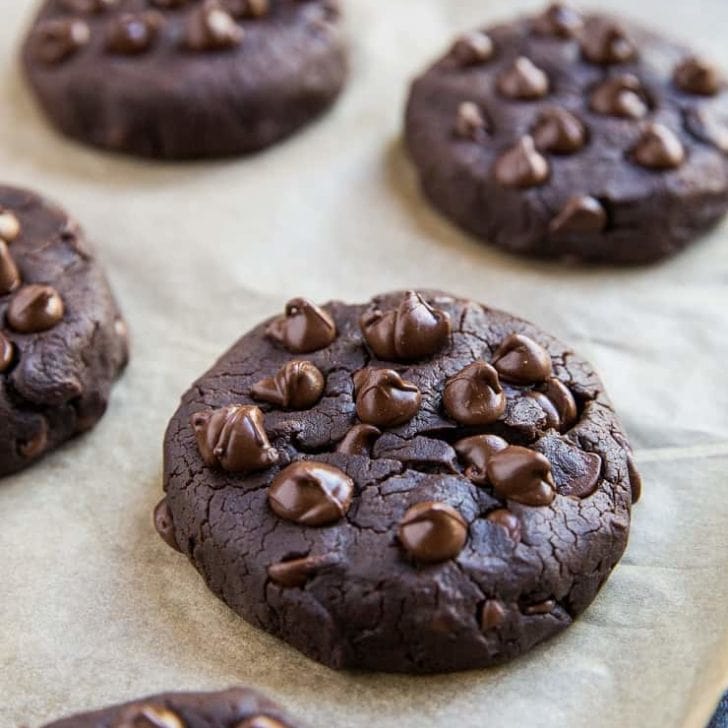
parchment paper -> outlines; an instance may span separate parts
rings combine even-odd
[[[0,0],[0,179],[37,188],[64,203],[81,221],[98,247],[134,333],[133,361],[99,427],[19,476],[0,481],[0,726],[36,725],[66,713],[165,689],[215,689],[242,682],[264,689],[313,726],[390,727],[418,726],[704,726],[728,679],[728,227],[667,264],[640,270],[573,270],[506,257],[460,234],[424,204],[398,138],[408,80],[460,30],[537,5],[506,0],[345,0],[353,49],[351,85],[332,114],[288,143],[252,159],[197,165],[158,165],[108,156],[58,138],[38,115],[16,70],[17,47],[35,3]],[[562,636],[504,668],[428,678],[333,673],[243,622],[208,592],[190,564],[166,547],[153,531],[149,513],[161,494],[160,464],[163,429],[182,391],[237,337],[293,295],[365,301],[373,293],[406,286],[440,287],[521,314],[571,343],[597,365],[633,440],[645,481],[645,496],[635,511],[631,544],[624,560],[587,614]],[[597,5],[626,12],[688,39],[728,67],[726,0],[683,2],[605,0]]]

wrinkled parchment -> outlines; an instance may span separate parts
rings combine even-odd
[[[17,74],[17,45],[33,10],[33,2],[0,0],[0,180],[41,189],[73,210],[97,244],[134,333],[134,362],[116,390],[111,409],[97,429],[26,472],[0,482],[0,726],[35,725],[62,714],[165,689],[219,688],[239,682],[261,687],[313,726],[390,727],[475,726],[704,726],[728,676],[728,227],[666,265],[640,270],[573,270],[506,257],[463,236],[424,205],[398,139],[407,80],[446,45],[453,32],[536,4],[503,0],[345,0],[353,48],[352,84],[332,114],[288,143],[253,159],[197,165],[157,165],[108,156],[61,140],[41,120]],[[562,636],[504,668],[436,677],[336,674],[306,659],[284,644],[244,623],[208,592],[193,569],[154,535],[149,513],[160,496],[161,439],[180,394],[234,339],[294,294],[361,301],[378,291],[414,285],[440,287],[523,315],[570,342],[599,368],[636,447],[646,486],[627,555],[590,610]],[[690,39],[728,67],[726,0],[665,3],[658,0],[605,0],[598,5],[622,10]]]

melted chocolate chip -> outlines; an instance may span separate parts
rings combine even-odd
[[[10,252],[7,244],[0,238],[0,296],[6,295],[17,289],[22,281],[16,264]]]
[[[0,240],[10,243],[16,239],[20,233],[21,229],[20,223],[18,218],[12,211],[5,209],[0,206]]]
[[[498,182],[504,186],[520,188],[526,188],[543,184],[548,179],[550,172],[548,162],[537,150],[533,139],[529,134],[520,139],[518,143],[501,154],[494,164],[494,173]]]
[[[0,331],[0,373],[6,371],[10,366],[13,360],[14,352],[14,348],[12,342]]]
[[[512,512],[504,507],[490,512],[487,516],[488,521],[504,529],[507,533],[510,539],[516,542],[520,542],[522,535],[521,523],[518,517]]]
[[[441,562],[457,557],[467,540],[468,524],[459,512],[447,504],[430,501],[415,504],[408,509],[398,527],[398,537],[400,542],[410,555],[418,561],[429,563]]]
[[[34,34],[32,45],[33,54],[38,61],[50,65],[54,65],[68,59],[88,43],[90,39],[90,29],[87,23],[78,19],[58,19],[46,21],[39,25]]]
[[[632,155],[636,163],[646,168],[654,170],[666,170],[678,168],[685,159],[685,150],[678,137],[666,126],[656,123],[651,123],[645,129],[633,150]]]
[[[722,77],[718,67],[702,59],[695,57],[689,57],[676,66],[673,76],[673,82],[678,88],[687,93],[705,96],[713,96],[720,91],[722,84]]]
[[[107,33],[106,48],[109,52],[124,55],[134,55],[143,53],[151,47],[156,37],[160,22],[158,15],[151,13],[125,14],[116,18],[110,23]]]
[[[618,117],[636,119],[642,118],[649,113],[649,107],[644,89],[639,79],[634,74],[621,74],[605,80],[596,87],[590,96],[590,108],[597,113]]]
[[[531,616],[536,615],[543,615],[551,613],[556,605],[555,599],[548,599],[543,601],[527,605],[525,605],[522,609],[523,614]]]
[[[500,345],[494,355],[492,363],[502,379],[518,384],[530,384],[546,381],[552,373],[552,365],[550,356],[544,348],[532,339],[524,335],[518,334],[510,334]]]
[[[704,106],[699,108],[686,109],[684,115],[686,128],[691,134],[701,141],[715,147],[724,153],[728,154],[728,126],[709,109]]]
[[[282,722],[268,716],[262,715],[258,715],[246,719],[234,727],[237,728],[287,728]]]
[[[574,38],[583,27],[583,22],[579,13],[570,6],[564,3],[552,3],[545,11],[534,20],[533,25],[533,30],[537,33],[543,35],[550,35],[565,39]]]
[[[223,50],[232,48],[240,44],[243,38],[243,30],[236,23],[234,19],[219,0],[205,0],[201,6],[193,11],[188,20],[186,38],[186,45],[191,50],[198,51]]]
[[[327,347],[336,339],[337,333],[336,326],[330,315],[321,308],[304,298],[297,298],[287,302],[284,315],[273,320],[266,328],[266,335],[279,343],[292,353],[310,353]]]
[[[156,531],[165,543],[176,551],[181,551],[176,539],[173,519],[167,499],[163,498],[154,509],[153,518]]]
[[[470,426],[476,426],[490,424],[498,420],[505,411],[506,405],[506,397],[499,380],[498,373],[491,365],[484,362],[474,362],[449,379],[445,384],[443,396],[443,404],[447,415],[460,424]]]
[[[537,401],[546,414],[549,426],[562,432],[570,428],[577,421],[578,410],[576,401],[570,389],[559,380],[555,378],[550,378],[542,390],[533,390],[527,394]]]
[[[481,631],[486,632],[497,628],[503,624],[506,618],[507,613],[505,607],[499,600],[493,599],[488,599],[483,603],[480,620]]]
[[[264,379],[255,384],[252,389],[252,396],[257,399],[285,409],[302,410],[310,408],[318,402],[324,392],[325,382],[323,374],[314,364],[308,361],[293,360],[287,363],[271,378]]]
[[[360,318],[360,326],[367,344],[378,358],[388,360],[415,360],[430,356],[444,347],[450,340],[450,318],[447,313],[430,305],[416,292],[408,290],[397,309],[383,312],[377,309],[366,313]]]
[[[553,218],[549,225],[549,229],[552,235],[572,235],[598,233],[604,231],[608,221],[607,214],[602,205],[597,199],[589,196],[572,196],[566,203],[557,216]]]
[[[402,379],[395,370],[366,368],[358,371],[353,376],[356,395],[356,411],[361,421],[381,428],[394,427],[409,421],[417,414],[421,401],[421,393],[415,385]]]
[[[185,724],[179,716],[171,710],[165,707],[154,705],[135,705],[125,709],[117,723],[114,724],[113,728],[186,728]]]
[[[487,462],[496,453],[508,447],[507,441],[495,435],[478,435],[465,438],[455,443],[454,447],[459,457],[466,467],[465,476],[477,485],[483,485],[487,483]]]
[[[264,426],[264,417],[262,412],[257,406],[243,405],[232,405],[219,409],[199,412],[192,416],[192,424],[196,434],[198,447],[201,457],[209,467],[218,467],[230,472],[247,473],[268,468],[279,460],[278,452],[270,445]]]
[[[32,284],[21,287],[14,295],[8,307],[7,314],[7,321],[11,328],[20,333],[26,334],[43,332],[54,327],[62,320],[64,313],[64,304],[60,295],[54,288],[44,285]]]
[[[592,495],[596,490],[601,477],[602,465],[602,459],[598,454],[585,451],[575,445],[565,441],[557,441],[558,445],[548,447],[548,457],[552,470],[553,478],[561,495],[582,498]]]
[[[267,572],[270,579],[276,584],[285,588],[299,588],[304,586],[310,578],[314,576],[320,569],[335,562],[335,558],[331,555],[318,555],[286,560],[269,566]]]
[[[224,0],[224,5],[227,11],[235,18],[249,18],[254,19],[261,18],[268,14],[270,10],[270,4],[269,0]]]
[[[561,108],[552,108],[543,112],[539,117],[531,132],[536,148],[541,151],[556,154],[572,154],[583,148],[586,143],[586,130],[584,124],[573,114]]]
[[[462,102],[458,108],[455,129],[456,135],[464,139],[478,142],[482,141],[486,138],[489,126],[484,115],[476,103],[470,102]]]
[[[381,436],[381,431],[377,428],[371,425],[358,424],[352,427],[338,444],[335,452],[351,455],[371,456],[372,447],[377,438]]]
[[[637,469],[631,454],[628,454],[627,459],[627,464],[633,503],[638,502],[641,496],[642,490],[642,477]]]
[[[585,59],[595,64],[608,65],[623,63],[632,60],[636,55],[636,49],[633,43],[629,38],[623,28],[616,23],[601,19],[594,19],[587,22],[581,36],[581,51]]]
[[[272,510],[283,519],[307,526],[324,526],[339,520],[348,512],[354,492],[354,483],[344,472],[335,467],[322,463],[310,461],[297,461],[288,466],[275,477],[269,489],[268,498]]]
[[[520,446],[510,446],[488,458],[487,468],[488,480],[501,497],[531,506],[548,506],[555,498],[555,488],[550,464],[547,458],[542,454]]]
[[[451,49],[450,56],[457,65],[462,67],[476,65],[486,62],[492,58],[494,54],[494,49],[492,41],[488,35],[484,33],[475,31],[463,34],[456,40]]]
[[[528,58],[521,56],[498,78],[498,89],[502,95],[510,99],[527,100],[535,100],[543,97],[549,92],[549,80],[545,72],[539,68]]]

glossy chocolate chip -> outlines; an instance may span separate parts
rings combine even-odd
[[[668,170],[678,168],[685,161],[685,150],[678,137],[667,127],[658,123],[651,123],[644,130],[633,150],[632,155],[635,162],[641,166],[653,170]]]
[[[321,569],[335,562],[335,557],[331,555],[320,555],[318,556],[307,556],[283,561],[269,566],[267,572],[270,579],[276,584],[285,588],[301,588]]]
[[[590,108],[599,114],[632,119],[644,118],[649,112],[649,107],[645,91],[639,79],[634,74],[622,74],[607,79],[595,87],[590,98]]]
[[[113,723],[112,728],[186,728],[185,724],[181,718],[174,712],[166,707],[155,705],[135,705],[127,708],[123,711],[117,722]]]
[[[488,480],[499,496],[528,506],[548,506],[555,498],[555,488],[550,464],[547,458],[542,454],[521,446],[510,446],[489,458],[487,466]]]
[[[324,391],[325,381],[323,374],[312,362],[306,361],[294,360],[287,363],[271,378],[264,379],[255,384],[252,389],[252,395],[255,399],[269,403],[284,409],[302,410],[310,408],[319,401]]]
[[[563,432],[575,424],[578,416],[578,410],[576,401],[570,389],[559,380],[551,377],[543,388],[529,392],[529,396],[537,401],[546,414],[549,426]]]
[[[447,504],[431,501],[427,501],[415,505],[408,509],[398,527],[398,539],[406,550],[415,560],[427,563],[436,563],[454,558],[459,554],[466,542],[468,533],[468,524],[459,512]]]
[[[417,386],[404,380],[395,370],[366,368],[358,371],[353,375],[357,415],[362,422],[382,428],[395,427],[411,420],[418,412],[421,402],[421,394]]]
[[[491,511],[486,517],[488,521],[504,529],[510,539],[517,543],[521,541],[522,533],[521,523],[518,517],[511,511],[505,508],[502,508]]]
[[[586,143],[586,130],[584,125],[576,116],[564,109],[558,108],[551,108],[542,112],[531,131],[537,150],[554,154],[572,154],[583,148]]]
[[[522,613],[529,616],[550,614],[556,606],[556,601],[552,599],[548,599],[542,601],[526,605],[522,607]]]
[[[486,632],[496,629],[504,623],[506,618],[507,613],[505,607],[499,600],[489,599],[484,602],[481,611],[480,621],[481,631]]]
[[[577,498],[586,498],[595,492],[600,481],[602,469],[602,459],[598,454],[585,451],[570,442],[561,441],[558,446],[549,448],[549,460],[552,470],[552,474],[560,494]]]
[[[193,415],[191,421],[196,435],[199,452],[205,463],[210,467],[218,467],[230,472],[247,473],[268,468],[278,461],[280,455],[270,444],[265,430],[263,413],[258,407],[247,405],[232,405],[218,409],[200,412]]]
[[[498,77],[498,89],[502,95],[510,99],[525,100],[535,100],[543,97],[549,92],[549,79],[545,72],[539,68],[527,57],[521,56]]]
[[[124,14],[114,19],[110,24],[107,31],[106,48],[109,52],[121,55],[134,55],[143,53],[150,49],[156,37],[161,20],[158,14],[150,13],[138,13],[136,14]]]
[[[354,492],[354,484],[351,478],[338,468],[322,463],[311,461],[297,461],[288,466],[275,477],[269,489],[268,498],[272,510],[283,519],[307,526],[324,526],[339,520],[348,512]]]
[[[462,67],[476,65],[489,61],[494,56],[494,47],[491,39],[487,34],[475,31],[466,33],[457,38],[452,47],[450,52],[450,56],[457,65]]]
[[[431,356],[448,344],[451,330],[449,314],[432,306],[419,294],[413,291],[408,291],[397,308],[383,312],[378,309],[365,313],[360,320],[360,328],[369,347],[378,358],[386,360],[398,360],[409,361]]]
[[[1,238],[0,240],[0,296],[6,295],[17,289],[21,283],[20,273],[7,245]]]
[[[499,380],[498,373],[490,364],[480,361],[469,365],[448,380],[445,385],[443,395],[443,405],[448,416],[460,424],[468,426],[474,426],[490,424],[498,420],[505,411],[506,405],[506,397]]]
[[[543,13],[536,17],[533,23],[533,30],[538,34],[555,36],[560,38],[567,39],[575,37],[583,27],[583,22],[580,14],[572,7],[564,3],[551,3]]]
[[[12,363],[14,354],[14,348],[12,342],[0,331],[0,373],[6,371]]]
[[[502,379],[506,381],[518,384],[532,384],[546,381],[552,373],[552,366],[551,359],[547,351],[530,337],[520,334],[510,334],[500,345],[494,355],[492,363]]]
[[[487,483],[487,465],[489,458],[498,452],[508,447],[507,441],[495,435],[477,435],[462,439],[455,443],[454,448],[465,467],[465,476],[477,485],[483,485]]]
[[[224,5],[227,11],[235,18],[242,18],[255,19],[264,17],[270,12],[270,4],[269,0],[224,0]]]
[[[608,65],[623,63],[631,60],[636,57],[636,47],[624,30],[619,24],[603,19],[595,19],[587,22],[581,34],[581,51],[585,59],[595,64]]]
[[[32,42],[32,51],[34,56],[38,61],[50,65],[54,65],[69,59],[89,42],[91,35],[89,26],[85,21],[77,19],[58,19],[42,22],[35,31]]]
[[[287,303],[284,315],[273,320],[266,328],[266,335],[283,346],[289,351],[296,354],[313,352],[327,347],[336,339],[337,333],[336,326],[330,315],[321,308],[304,298],[295,298]]]
[[[177,551],[181,551],[176,539],[173,519],[167,499],[163,498],[157,505],[154,510],[153,517],[155,528],[158,534],[167,545]]]
[[[686,109],[684,114],[686,129],[696,138],[705,143],[710,144],[724,153],[728,154],[728,126],[720,117],[704,106],[696,108]]]
[[[62,320],[64,313],[64,303],[59,293],[51,286],[32,284],[21,287],[14,295],[8,307],[7,314],[7,322],[13,330],[23,334],[38,333],[51,329]]]
[[[10,243],[16,239],[20,233],[21,229],[20,222],[16,215],[12,211],[2,208],[0,205],[0,240]]]
[[[550,221],[549,230],[553,236],[566,235],[591,234],[602,232],[606,227],[608,220],[607,214],[601,202],[590,196],[583,195],[569,198],[560,212]]]
[[[351,455],[371,456],[371,453],[374,443],[382,434],[380,430],[372,425],[359,424],[353,426],[339,443],[336,448],[336,452]]]
[[[643,483],[641,475],[637,469],[631,454],[628,454],[627,459],[627,464],[633,503],[638,502],[641,496]]]
[[[712,96],[720,92],[723,81],[720,71],[714,64],[694,56],[685,59],[675,67],[673,78],[673,82],[679,89],[687,93],[704,96]]]
[[[215,51],[229,49],[239,45],[244,35],[242,28],[238,26],[233,17],[219,0],[204,0],[201,6],[193,11],[188,18],[186,33],[186,45],[190,50],[199,51]]]
[[[477,104],[472,102],[467,101],[460,104],[458,108],[455,126],[455,131],[458,137],[478,142],[485,139],[489,130],[489,125],[483,113]]]
[[[548,179],[550,171],[548,162],[536,148],[533,139],[529,134],[520,139],[518,143],[501,154],[496,161],[494,167],[494,174],[497,181],[501,184],[508,187],[525,188],[541,185]]]
[[[285,724],[271,717],[263,715],[258,715],[246,719],[234,727],[237,728],[286,728]]]

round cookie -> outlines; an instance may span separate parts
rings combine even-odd
[[[0,476],[19,471],[70,438],[93,427],[106,410],[112,383],[125,367],[128,357],[127,330],[103,272],[77,223],[63,210],[29,191],[0,186]]]
[[[567,627],[593,599],[626,547],[632,502],[639,496],[640,483],[625,435],[592,368],[563,344],[526,322],[487,307],[440,293],[411,291],[380,296],[364,306],[333,302],[321,308],[302,298],[289,301],[284,314],[258,326],[237,342],[185,395],[167,430],[164,448],[165,497],[154,512],[157,529],[166,542],[186,555],[215,593],[244,618],[331,667],[422,673],[480,667],[508,660]]]
[[[48,724],[44,728],[295,728],[297,724],[275,704],[255,691],[245,688],[232,688],[225,691],[205,693],[168,693],[151,696],[132,702],[70,717]]]
[[[38,99],[52,123],[68,136],[106,149],[157,158],[184,159],[251,153],[283,139],[318,116],[334,101],[346,79],[346,59],[336,0],[47,0],[34,23],[23,49],[24,68]]]
[[[718,69],[684,48],[638,26],[603,15],[581,15],[566,5],[556,4],[535,16],[460,36],[445,55],[413,83],[406,114],[406,141],[426,195],[441,212],[467,231],[511,252],[540,257],[619,264],[645,263],[672,255],[716,223],[728,209],[728,95]]]

